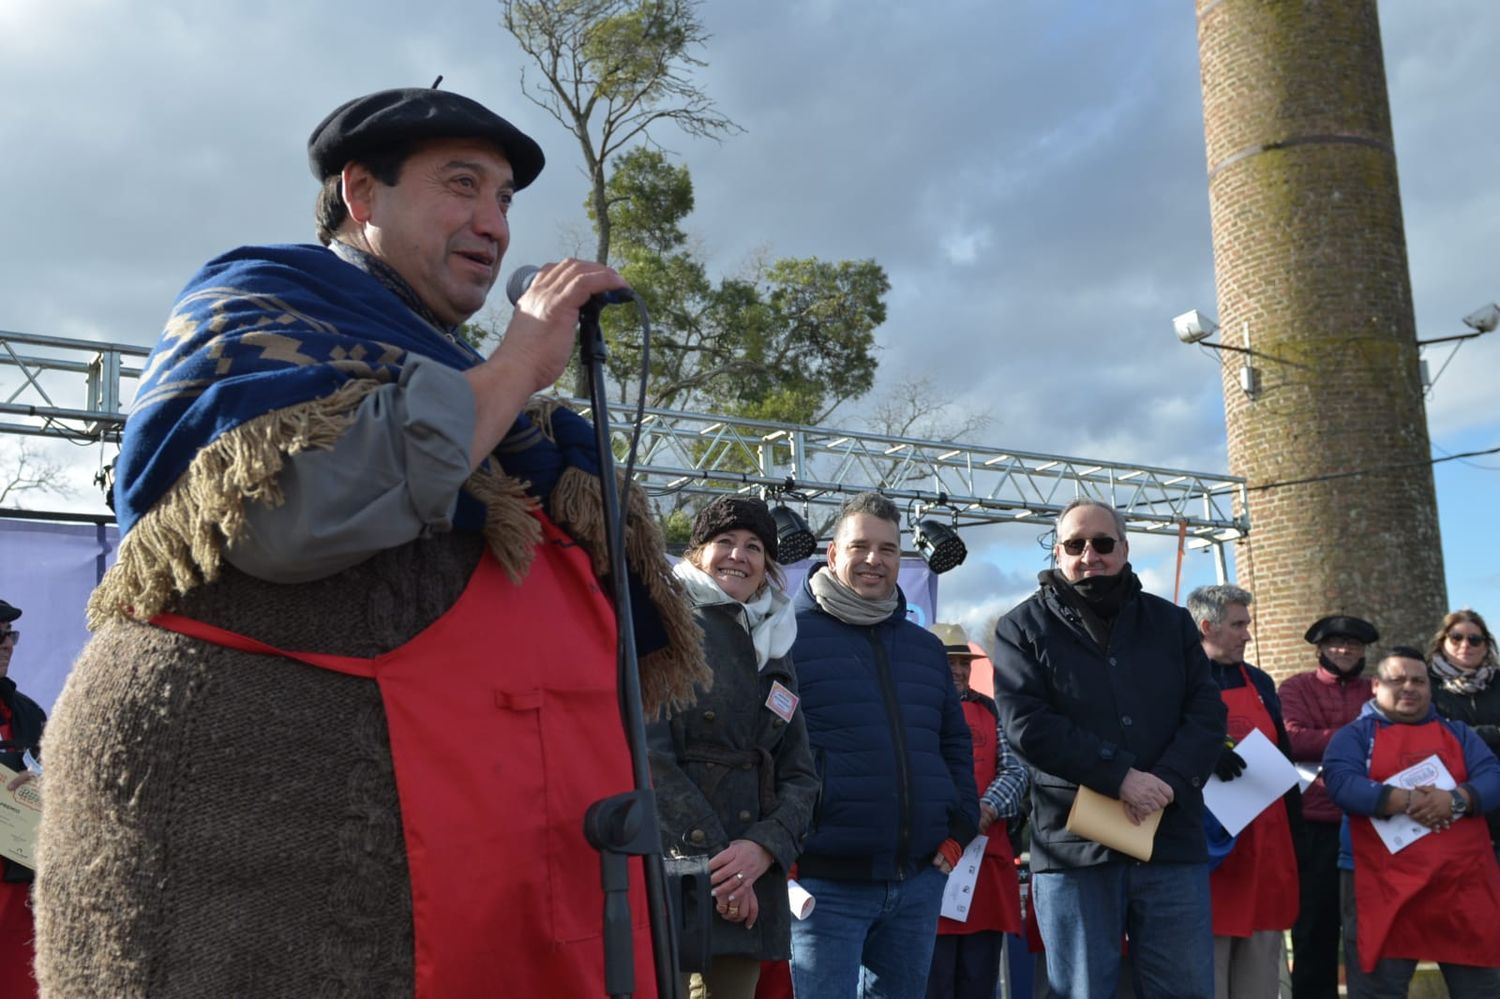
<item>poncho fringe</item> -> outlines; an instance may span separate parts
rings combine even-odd
[[[148,621],[190,590],[219,579],[224,547],[235,542],[245,529],[244,502],[253,501],[278,506],[285,500],[277,481],[287,457],[305,450],[331,448],[351,424],[358,404],[382,383],[357,378],[324,398],[263,414],[223,433],[197,453],[186,471],[121,540],[118,558],[88,600],[87,625],[93,631],[112,620]],[[687,600],[664,555],[664,538],[639,489],[630,490],[626,558],[643,583],[660,616],[668,645],[643,658],[641,665],[642,702],[648,717],[692,704],[695,685],[706,688],[712,679],[702,655],[702,637]],[[523,483],[486,462],[468,478],[464,488],[487,509],[483,533],[490,549],[511,580],[519,585],[526,575],[543,532],[532,512],[539,504]],[[588,551],[596,575],[603,576],[609,565],[598,479],[576,468],[561,475],[551,499],[553,519]],[[555,403],[537,402],[530,409],[544,428]]]

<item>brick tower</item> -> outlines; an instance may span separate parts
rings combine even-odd
[[[1375,0],[1196,0],[1218,309],[1225,344],[1252,347],[1260,384],[1252,400],[1240,385],[1244,354],[1222,353],[1230,468],[1249,480],[1251,535],[1236,550],[1239,581],[1255,594],[1256,642],[1247,655],[1278,676],[1310,667],[1316,660],[1301,636],[1312,620],[1329,613],[1357,614],[1376,623],[1384,645],[1425,643],[1447,608],[1437,514],[1378,19]]]

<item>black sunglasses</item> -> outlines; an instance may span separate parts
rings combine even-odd
[[[1060,542],[1061,546],[1068,555],[1075,556],[1082,555],[1086,546],[1091,546],[1095,552],[1101,555],[1107,555],[1113,552],[1118,542],[1116,538],[1105,536],[1083,539],[1072,539]]]
[[[8,629],[0,633],[0,642],[11,640],[18,642],[21,634],[20,629]]]
[[[1481,635],[1450,633],[1446,637],[1456,645],[1467,643],[1470,647],[1480,647],[1488,644],[1487,639]]]

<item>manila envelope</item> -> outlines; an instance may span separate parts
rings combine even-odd
[[[1066,823],[1068,831],[1145,862],[1149,861],[1152,855],[1155,834],[1163,813],[1159,810],[1146,817],[1139,825],[1133,824],[1126,813],[1124,803],[1080,785]]]

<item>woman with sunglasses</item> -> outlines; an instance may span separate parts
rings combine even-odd
[[[728,495],[711,501],[695,518],[688,551],[672,571],[686,591],[704,635],[704,653],[714,681],[691,708],[649,726],[650,759],[664,850],[676,856],[707,856],[716,907],[710,931],[711,965],[683,989],[695,999],[753,999],[761,961],[790,958],[790,914],[786,878],[804,840],[819,788],[789,652],[796,635],[796,618],[776,561],[778,536],[774,520],[763,500]]]
[[[1469,608],[1448,613],[1431,640],[1428,655],[1434,705],[1439,714],[1448,719],[1461,720],[1473,728],[1491,750],[1500,756],[1500,663],[1497,659],[1494,639],[1481,616]],[[1500,856],[1500,810],[1488,814],[1492,842]]]

